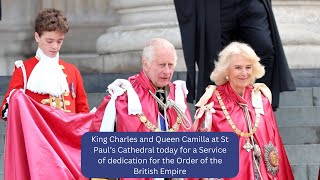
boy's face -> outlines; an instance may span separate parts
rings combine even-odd
[[[35,34],[35,39],[38,44],[38,46],[43,52],[46,56],[51,57],[51,58],[56,56],[56,55],[60,50],[61,47],[63,43],[64,37],[64,33],[56,31],[46,31],[40,36],[36,31]]]

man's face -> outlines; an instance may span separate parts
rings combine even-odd
[[[55,31],[49,31],[51,32],[46,31],[40,36],[36,31],[35,34],[35,39],[38,44],[38,47],[42,50],[45,55],[52,58],[53,57],[55,57],[58,52],[59,52],[63,42],[64,38],[64,33],[59,32]]]
[[[154,54],[153,61],[149,64],[147,60],[143,60],[143,69],[146,75],[155,87],[160,88],[161,88],[169,84],[170,80],[171,81],[175,66],[175,57],[174,50],[172,49],[155,49]]]

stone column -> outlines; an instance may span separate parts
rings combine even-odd
[[[106,33],[100,36],[97,42],[97,52],[103,59],[103,72],[138,72],[141,68],[141,51],[148,40],[152,38],[159,37],[169,40],[176,48],[179,56],[176,70],[179,71],[185,70],[185,65],[183,55],[181,49],[181,39],[176,16],[173,0],[137,0],[133,1],[123,0],[110,0],[110,5],[117,13],[119,19],[117,25],[107,29]]]
[[[89,73],[94,72],[102,72],[102,62],[101,58],[97,57],[96,48],[96,41],[100,35],[104,33],[106,29],[115,23],[113,12],[110,8],[109,4],[109,0],[42,0],[42,8],[52,7],[57,8],[63,11],[67,18],[70,28],[69,32],[66,34],[63,46],[60,51],[60,57],[74,64],[78,67],[81,72],[85,72]]]
[[[103,59],[104,67],[103,72],[119,72],[138,71],[140,68],[140,53],[145,42],[152,37],[161,37],[166,38],[174,44],[178,50],[179,54],[179,60],[177,70],[185,70],[185,66],[181,50],[180,32],[178,26],[174,6],[172,0],[138,0],[134,1],[120,0],[110,0],[110,5],[117,13],[119,20],[117,25],[107,29],[106,33],[100,36],[97,42],[97,51]],[[320,1],[316,0],[273,0],[273,8],[278,27],[287,57],[290,68],[320,68],[320,63],[316,60],[320,55]]]
[[[290,68],[298,69],[311,68],[320,68],[320,64],[318,60],[320,56],[320,0],[277,0],[273,2],[273,8],[278,27],[280,34],[284,47]]]
[[[36,10],[39,6],[39,0],[25,0],[22,5],[21,0],[1,0],[2,12],[2,18],[0,22],[0,75],[11,75],[14,65],[15,60],[20,59],[24,59],[24,55],[29,53],[31,42],[33,37],[33,28],[32,23]]]
[[[64,44],[61,50],[61,53],[68,53],[66,54],[75,53],[96,53],[96,40],[100,34],[104,33],[106,28],[113,24],[114,19],[109,9],[109,0],[46,0],[42,0],[42,8],[54,7],[63,11],[67,18],[70,26],[70,30],[65,39]]]

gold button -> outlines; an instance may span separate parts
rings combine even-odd
[[[64,101],[65,105],[70,105],[71,104],[70,101],[66,100]]]

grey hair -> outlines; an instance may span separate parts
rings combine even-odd
[[[234,55],[240,55],[252,62],[252,70],[253,70],[251,78],[251,84],[254,84],[256,79],[258,79],[262,77],[265,73],[265,71],[264,66],[259,63],[260,59],[254,51],[248,44],[237,42],[232,42],[227,46],[220,52],[218,57],[218,61],[215,62],[215,68],[211,74],[210,77],[211,81],[215,82],[216,85],[221,85],[226,83],[227,79],[226,78],[228,74],[231,57]]]
[[[150,40],[143,49],[142,55],[142,59],[146,59],[149,66],[152,62],[154,58],[154,53],[156,49],[164,48],[169,49],[173,49],[174,53],[174,58],[175,64],[176,66],[177,62],[178,57],[175,48],[168,40],[160,38],[154,38]]]

